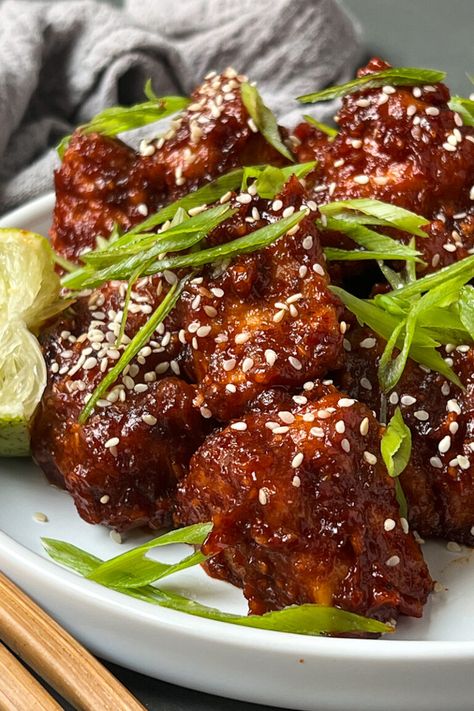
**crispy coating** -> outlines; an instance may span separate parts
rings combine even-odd
[[[125,230],[142,221],[145,216],[237,166],[268,163],[280,165],[286,160],[268,144],[261,134],[256,132],[240,97],[240,85],[245,78],[228,69],[223,75],[209,77],[191,96],[192,103],[172,124],[170,129],[159,139],[142,142],[138,153],[117,139],[95,134],[75,133],[66,151],[60,168],[55,173],[56,202],[51,237],[54,248],[69,259],[77,258],[84,249],[95,247],[97,235],[108,236],[116,224]]]
[[[269,247],[235,259],[224,271],[211,269],[187,288],[180,305],[183,340],[190,344],[191,361],[187,367],[190,377],[198,383],[198,405],[224,422],[242,413],[251,399],[266,388],[276,385],[298,388],[309,379],[322,376],[342,358],[342,339],[338,320],[341,310],[338,302],[328,289],[328,281],[314,216],[308,214],[293,233],[283,237]],[[221,243],[249,233],[303,207],[305,194],[298,180],[293,177],[273,202],[248,193],[238,196],[231,203],[240,209],[236,215],[212,232],[209,238],[211,244]]]
[[[362,400],[378,414],[385,408],[389,419],[398,405],[405,421],[412,431],[412,456],[409,464],[401,476],[401,483],[408,501],[410,525],[421,535],[439,537],[470,545],[474,545],[474,401],[474,350],[466,346],[441,351],[444,356],[452,359],[453,368],[465,387],[464,391],[449,382],[439,373],[428,372],[410,359],[396,388],[387,398],[382,398],[377,379],[378,362],[385,344],[367,328],[353,327],[346,335],[348,351],[344,369],[337,378],[340,386],[352,396]]]
[[[314,195],[319,204],[341,199],[364,198],[377,199],[403,207],[429,219],[428,238],[416,237],[416,246],[422,253],[426,266],[418,265],[418,271],[432,271],[466,256],[474,245],[473,216],[465,217],[472,207],[470,192],[474,183],[474,129],[463,125],[462,119],[448,108],[449,92],[444,84],[420,87],[390,87],[382,89],[365,89],[344,97],[337,119],[340,131],[333,141],[308,124],[301,124],[294,132],[300,144],[296,149],[299,161],[318,159],[318,165],[312,177],[315,182]],[[323,245],[348,247],[351,243],[337,233],[325,232],[322,236]],[[367,66],[359,71],[359,76],[377,72],[390,66],[381,60],[373,58]],[[351,264],[344,275],[349,277],[355,268]],[[407,234],[395,235],[404,241],[408,240]]]
[[[52,482],[66,487],[73,497],[80,514],[87,522],[105,524],[121,530],[147,524],[151,527],[159,527],[170,522],[170,510],[177,481],[186,473],[190,456],[203,440],[209,426],[193,406],[195,387],[178,378],[181,345],[170,319],[131,363],[85,425],[76,422],[88,395],[117,361],[126,344],[161,298],[156,292],[157,279],[145,279],[133,293],[132,304],[123,344],[115,348],[123,305],[124,287],[117,283],[110,283],[77,302],[72,309],[43,334],[42,343],[48,370],[48,384],[34,422],[32,432],[32,455]]]
[[[284,411],[272,410],[272,397],[268,397],[266,405],[208,437],[191,461],[190,474],[179,484],[177,522],[185,524],[213,520],[214,528],[204,547],[204,552],[215,556],[206,564],[208,572],[242,587],[252,613],[260,613],[293,604],[312,603],[332,605],[385,620],[403,614],[419,616],[433,584],[413,534],[404,532],[394,491],[394,485],[378,457],[379,425],[367,407],[348,398],[330,386],[318,386],[294,398],[290,408]]]

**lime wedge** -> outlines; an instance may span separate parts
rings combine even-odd
[[[60,285],[59,278],[54,269],[53,252],[46,238],[34,233],[17,229],[6,228],[0,230],[0,321],[23,321],[32,332],[37,333],[42,323],[63,308],[59,298]]]
[[[37,338],[29,332],[23,323],[16,321],[0,324],[0,456],[23,456],[29,453],[29,433],[28,424],[41,398],[47,379],[46,367]]]

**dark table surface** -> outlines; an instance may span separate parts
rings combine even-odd
[[[448,71],[448,82],[453,91],[466,95],[473,90],[465,73],[474,73],[474,0],[372,0],[345,0],[345,4],[362,25],[367,56],[376,54],[396,64],[407,66],[419,66],[442,69]],[[177,687],[158,680],[152,679],[111,664],[106,664],[122,682],[150,711],[239,711],[268,711],[269,708],[216,697]],[[109,0],[115,4],[122,5],[121,0]]]

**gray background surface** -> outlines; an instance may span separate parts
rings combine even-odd
[[[473,91],[465,73],[474,74],[474,0],[382,0],[345,0],[345,5],[360,21],[364,29],[364,43],[368,56],[376,54],[396,64],[407,66],[421,66],[446,70],[448,74],[448,83],[453,91],[466,95]],[[151,711],[268,711],[269,707],[258,706],[215,697],[184,689],[137,674],[113,665],[108,665],[111,670],[137,697]],[[121,0],[108,0],[116,5],[122,5]],[[317,691],[315,691],[315,711],[317,711]]]

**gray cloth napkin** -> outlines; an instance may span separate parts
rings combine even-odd
[[[87,0],[36,2],[21,0],[7,0],[0,5],[0,214],[50,189],[57,158],[53,148],[62,136],[106,106],[133,103],[143,99],[143,85],[149,77],[158,95],[189,93],[210,69],[221,70],[230,65],[257,81],[266,102],[284,123],[295,124],[302,112],[293,99],[300,94],[345,80],[351,76],[359,59],[359,29],[335,0],[181,0],[175,3],[164,0],[127,0],[124,11]],[[137,134],[128,137],[133,144]],[[146,127],[150,134],[157,129]]]

